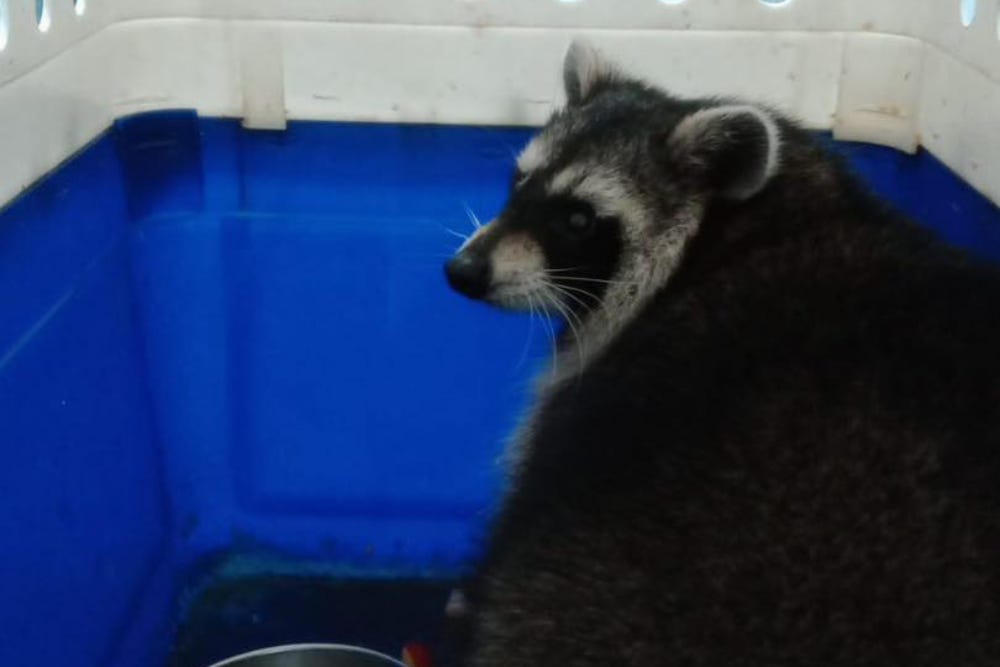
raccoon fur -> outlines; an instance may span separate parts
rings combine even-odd
[[[510,488],[493,526],[487,550],[461,596],[469,632],[462,663],[471,667],[743,666],[1000,666],[1000,275],[997,270],[945,245],[880,202],[808,133],[771,109],[737,100],[682,100],[621,73],[594,49],[577,41],[563,64],[567,101],[521,154],[504,211],[469,240],[445,268],[449,281],[460,292],[505,308],[540,309],[566,319],[551,373],[541,378],[537,400],[513,446]]]

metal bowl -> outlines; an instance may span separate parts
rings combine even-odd
[[[327,644],[299,644],[266,648],[235,656],[214,664],[210,667],[406,667],[400,661],[370,650],[352,646]]]

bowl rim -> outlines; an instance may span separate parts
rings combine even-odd
[[[399,667],[406,667],[404,663],[377,651],[353,645],[328,643],[300,643],[274,646],[258,649],[230,657],[218,662],[213,663],[208,667],[225,667],[233,665],[242,660],[300,650],[328,650],[347,651],[379,658],[386,660]]]

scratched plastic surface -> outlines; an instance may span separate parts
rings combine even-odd
[[[283,133],[244,132],[237,123],[173,111],[127,118],[0,213],[0,493],[0,587],[0,665],[145,666],[162,663],[187,590],[235,562],[244,574],[267,569],[280,559],[311,564],[329,578],[440,577],[454,573],[473,552],[502,480],[495,462],[549,343],[540,324],[464,301],[444,288],[439,265],[472,228],[466,208],[487,220],[503,202],[511,157],[529,136],[524,129],[296,123]],[[953,242],[1000,259],[1000,213],[926,153],[912,157],[876,147],[840,146],[879,191]]]

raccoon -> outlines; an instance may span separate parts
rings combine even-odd
[[[771,108],[734,99],[683,100],[627,75],[587,44],[575,41],[563,62],[566,103],[519,155],[505,209],[475,234],[445,266],[453,289],[502,308],[546,311],[565,320],[551,372],[542,375],[535,404],[516,439],[509,490],[494,522],[486,550],[459,600],[470,631],[462,662],[470,667],[875,666],[1000,665],[1000,327],[1000,273],[921,229],[878,200],[811,134]]]

